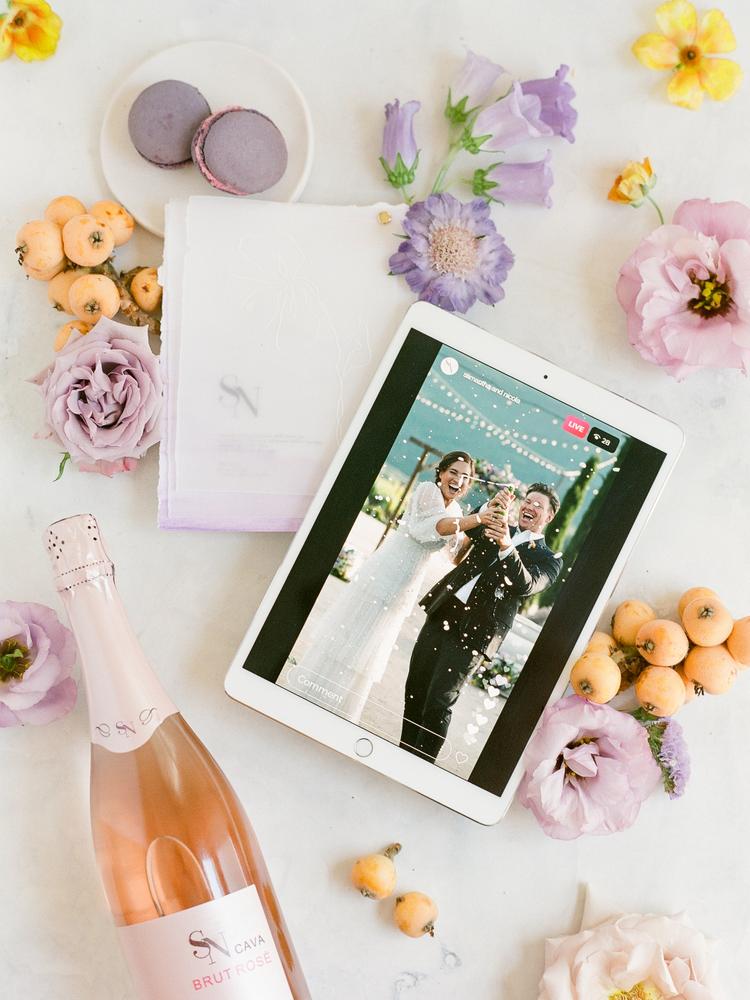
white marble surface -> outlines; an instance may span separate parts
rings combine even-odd
[[[97,159],[98,129],[109,96],[132,66],[166,45],[202,37],[244,41],[285,65],[308,96],[317,132],[317,155],[305,199],[345,203],[387,198],[376,161],[383,101],[419,97],[428,105],[420,120],[422,145],[437,155],[444,91],[465,43],[501,61],[521,77],[545,76],[563,60],[574,66],[580,116],[577,144],[554,143],[554,210],[512,209],[500,213],[500,225],[518,258],[502,305],[473,312],[474,321],[681,422],[689,436],[684,457],[632,558],[613,599],[640,595],[667,612],[685,585],[717,587],[738,616],[750,612],[746,518],[750,493],[749,402],[746,380],[737,373],[702,374],[679,386],[631,352],[613,290],[616,269],[654,221],[649,215],[606,203],[611,176],[626,159],[649,154],[661,178],[657,194],[667,212],[689,195],[750,201],[746,153],[750,84],[732,102],[693,114],[667,105],[663,79],[636,64],[628,43],[653,26],[653,4],[492,0],[354,4],[347,0],[244,2],[56,0],[66,25],[58,55],[44,64],[2,63],[3,127],[0,287],[1,425],[3,516],[0,525],[0,597],[57,604],[40,538],[49,521],[85,509],[99,515],[118,566],[121,589],[146,649],[181,708],[230,775],[256,825],[313,992],[321,1000],[534,1000],[546,937],[577,928],[583,880],[631,909],[689,909],[704,931],[720,939],[727,998],[744,1000],[750,978],[750,794],[748,787],[750,677],[742,677],[731,695],[692,705],[681,715],[693,750],[693,779],[682,801],[654,796],[634,828],[618,836],[561,843],[545,839],[530,814],[515,805],[500,827],[484,829],[227,700],[221,689],[225,668],[290,538],[159,532],[155,527],[156,449],[130,478],[102,479],[69,472],[54,486],[55,449],[31,438],[42,416],[37,395],[23,380],[48,361],[55,322],[40,286],[23,281],[10,253],[16,229],[56,195],[71,192],[90,203],[106,194]],[[95,871],[88,826],[86,716],[83,702],[65,720],[47,728],[3,731],[0,788],[0,995],[11,1000],[130,1000],[133,994]],[[351,856],[396,838],[406,844],[399,866],[403,886],[433,893],[442,907],[438,938],[414,942],[394,932],[383,909],[361,900],[345,886]],[[748,59],[750,9],[736,1],[726,6],[740,40],[739,59]],[[157,261],[159,241],[140,235],[127,259]]]

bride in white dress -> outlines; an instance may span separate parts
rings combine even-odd
[[[428,562],[435,552],[445,548],[450,555],[458,552],[466,530],[484,523],[489,514],[483,513],[464,516],[458,501],[469,491],[474,473],[474,461],[464,452],[450,452],[437,465],[434,481],[420,482],[413,491],[398,529],[388,534],[380,547],[366,559],[340,598],[324,615],[315,631],[309,651],[304,655],[301,665],[314,683],[327,689],[326,707],[358,722],[372,686],[382,678],[402,626],[412,610],[419,595]]]

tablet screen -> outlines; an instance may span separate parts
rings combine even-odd
[[[407,338],[245,663],[245,668],[397,745],[494,793],[501,794],[663,462],[664,453],[577,407],[575,400],[559,400],[413,329]]]

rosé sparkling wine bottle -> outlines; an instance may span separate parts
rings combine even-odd
[[[107,898],[141,1000],[181,1000],[198,997],[210,1000],[311,1000],[253,830],[241,805],[220,768],[178,712],[153,673],[128,622],[114,582],[114,568],[103,546],[96,519],[80,514],[52,524],[45,535],[58,586],[78,644],[88,702],[91,733],[91,809],[94,846]]]

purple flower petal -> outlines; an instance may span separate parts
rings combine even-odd
[[[522,82],[521,87],[524,94],[534,95],[540,99],[541,103],[540,117],[543,122],[550,127],[554,134],[559,135],[571,142],[575,141],[573,130],[577,122],[578,114],[571,104],[576,95],[574,88],[565,79],[569,71],[568,65],[561,65],[553,77]]]
[[[449,108],[455,108],[463,103],[464,115],[485,103],[491,95],[498,81],[505,73],[503,67],[482,56],[467,49],[465,60],[449,91]]]
[[[499,163],[489,168],[485,174],[487,180],[498,185],[490,190],[490,194],[494,199],[504,203],[515,202],[537,204],[550,208],[552,203],[549,194],[554,179],[550,165],[551,152],[547,151],[545,157],[538,161],[519,163]]]
[[[28,724],[44,724],[66,713],[75,704],[76,685],[70,676],[75,661],[76,649],[72,633],[61,624],[54,611],[40,604],[7,601],[0,603],[0,644],[14,638],[28,649],[27,660],[29,664],[20,676],[0,680],[0,727]]]
[[[419,153],[415,139],[413,121],[414,115],[421,109],[420,101],[412,100],[403,105],[396,99],[393,103],[385,105],[385,122],[382,146],[381,162],[392,185],[398,188],[403,187],[413,182]]]
[[[402,242],[389,261],[390,272],[404,275],[410,288],[421,298],[448,311],[465,312],[478,300],[491,305],[501,300],[505,294],[502,286],[513,263],[513,256],[492,221],[488,205],[482,198],[464,204],[450,194],[435,194],[411,206],[403,220],[404,232],[411,238]]]
[[[602,834],[624,829],[634,822],[641,804],[658,783],[660,774],[652,756],[644,728],[633,717],[604,705],[594,705],[574,695],[563,699],[547,708],[524,756],[526,770],[519,791],[519,801],[532,811],[547,835],[560,839],[573,839],[585,833]]]
[[[472,126],[472,135],[476,140],[489,136],[481,144],[481,149],[493,151],[505,150],[526,140],[554,134],[552,128],[545,123],[541,116],[542,104],[540,97],[530,94],[524,94],[519,83],[514,81],[511,91],[503,98],[481,111]]]
[[[91,469],[103,463],[102,468],[116,469],[143,456],[150,446],[158,441],[163,390],[158,358],[150,350],[145,328],[126,326],[102,317],[87,336],[66,344],[47,371],[33,380],[40,386],[44,400],[47,425],[76,463]]]
[[[21,725],[45,725],[58,719],[67,714],[74,707],[77,697],[77,683],[71,678],[66,678],[58,684],[50,688],[42,698],[32,706],[26,709],[16,711],[16,715]]]
[[[735,202],[715,204],[707,200],[692,200],[682,204],[675,214],[676,224],[660,226],[645,239],[621,268],[616,290],[619,301],[626,315],[630,342],[646,360],[664,367],[671,376],[681,379],[703,367],[750,369],[750,209]],[[711,296],[716,295],[717,308],[696,312],[704,281]]]

